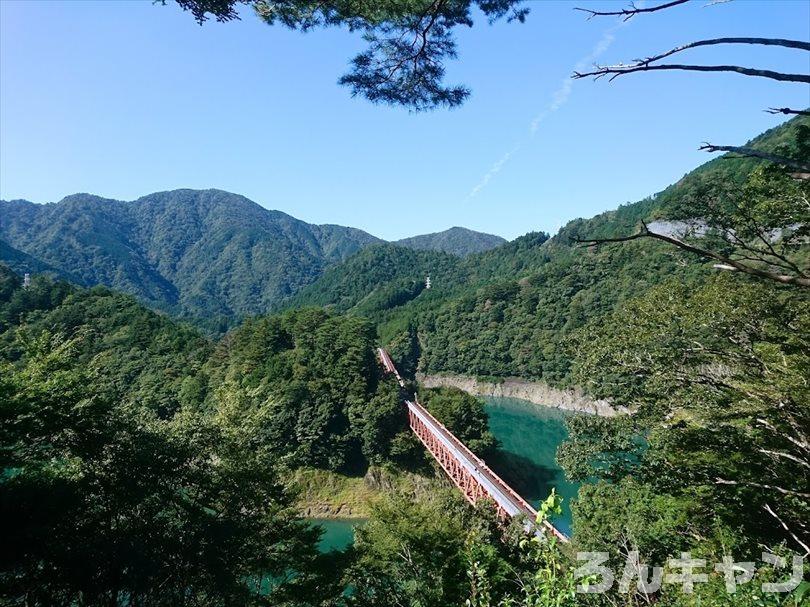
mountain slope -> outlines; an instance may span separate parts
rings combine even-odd
[[[2,258],[14,268],[22,268],[17,251],[75,279],[83,285],[104,284],[135,295],[153,307],[182,316],[210,321],[216,316],[227,317],[227,323],[246,315],[261,313],[318,277],[328,265],[339,261],[378,239],[360,230],[332,225],[311,225],[280,212],[268,210],[241,196],[217,190],[178,190],[148,195],[130,203],[84,194],[70,196],[55,204],[40,205],[25,201],[0,201],[0,238],[9,245]]]
[[[424,250],[439,251],[462,257],[475,253],[479,253],[499,246],[507,242],[504,238],[490,234],[478,232],[461,227],[452,227],[445,231],[416,236],[395,241],[393,244],[417,250]]]
[[[351,313],[365,313],[378,323],[378,332],[404,370],[418,368],[429,373],[447,372],[484,376],[517,376],[565,385],[569,380],[570,357],[567,338],[588,321],[603,317],[651,287],[674,278],[683,283],[695,282],[714,270],[698,258],[656,241],[637,241],[582,248],[572,239],[628,235],[637,229],[640,221],[689,219],[689,205],[705,182],[715,182],[729,188],[741,184],[758,165],[757,161],[726,156],[704,164],[655,196],[593,217],[570,221],[553,239],[542,233],[531,233],[483,253],[473,254],[437,272],[434,260],[425,260],[429,267],[419,267],[419,274],[436,275],[432,289],[385,308],[380,297],[372,310],[362,309],[361,301],[397,288],[397,281],[409,276],[413,261],[403,258],[401,268],[389,268],[382,277],[373,264],[357,263],[364,252],[331,269],[327,275],[300,293],[299,304],[337,305]],[[750,144],[769,151],[786,144],[796,136],[799,125],[810,125],[810,118],[795,119],[754,139]],[[341,271],[350,277],[354,289],[349,302],[331,295]],[[317,292],[318,300],[307,299]]]

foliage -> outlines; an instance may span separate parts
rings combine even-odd
[[[498,447],[498,442],[488,429],[488,418],[484,408],[483,401],[459,389],[446,387],[419,390],[419,401],[451,432],[469,448],[480,457],[485,459],[494,454]]]
[[[152,194],[130,203],[83,194],[72,195],[53,205],[39,205],[24,201],[0,201],[0,238],[70,281],[87,286],[102,284],[134,295],[151,307],[194,321],[211,332],[221,332],[249,314],[266,313],[271,307],[317,278],[328,265],[340,261],[376,239],[371,235],[348,227],[310,225],[280,212],[268,210],[243,197],[217,190],[178,190]],[[29,263],[1,248],[2,259],[20,271],[28,271]]]
[[[384,379],[374,352],[375,337],[372,325],[363,319],[333,316],[319,309],[302,309],[275,316],[249,320],[221,341],[208,366],[210,376],[209,405],[224,423],[238,428],[246,425],[251,428],[253,445],[292,467],[307,466],[346,471],[361,468],[367,464],[388,461],[393,438],[408,427],[396,382],[390,378]]]
[[[392,605],[420,606],[472,605],[483,607],[510,595],[519,585],[514,573],[522,567],[520,540],[526,536],[517,525],[504,530],[498,522],[493,508],[483,503],[473,510],[454,492],[436,491],[432,494],[414,502],[408,495],[394,494],[374,505],[368,523],[357,530],[351,565],[346,571],[346,581],[354,589],[346,604],[351,606],[382,607]]]
[[[687,542],[717,553],[735,548],[742,555],[756,553],[759,547],[786,545],[802,553],[810,541],[804,524],[810,515],[808,476],[796,471],[810,466],[805,448],[810,418],[807,378],[810,374],[810,301],[801,289],[782,289],[721,274],[694,290],[673,282],[659,286],[611,316],[607,322],[592,323],[576,337],[580,357],[573,372],[576,379],[600,396],[608,396],[630,407],[633,415],[572,428],[571,442],[560,451],[560,462],[577,478],[596,477],[619,481],[618,486],[599,484],[584,490],[574,512],[578,539],[597,549],[617,550],[619,537],[656,555],[677,553]],[[626,512],[620,525],[611,522],[602,512]]]
[[[25,316],[26,324],[3,334],[0,366],[0,517],[4,547],[0,570],[3,601],[36,605],[178,605],[261,604],[272,597],[273,605],[302,605],[328,594],[331,587],[321,571],[316,549],[317,532],[302,522],[292,510],[292,496],[279,482],[273,462],[250,448],[246,437],[219,426],[212,418],[200,414],[199,404],[183,381],[173,381],[171,367],[164,370],[162,387],[144,379],[178,354],[186,353],[185,363],[198,357],[201,338],[189,335],[125,297],[97,290],[71,293],[52,309],[32,309]],[[266,587],[266,600],[250,588]],[[31,290],[48,290],[45,282]],[[32,303],[41,303],[44,297],[31,297]],[[306,573],[290,576],[291,569]]]
[[[321,278],[285,303],[289,307],[300,307],[308,305],[328,306],[342,312],[360,310],[364,315],[374,318],[381,313],[404,304],[421,294],[430,295],[423,290],[425,278],[430,275],[434,282],[442,283],[455,275],[459,259],[445,253],[415,250],[390,244],[376,244],[367,247],[340,265],[327,269]]]
[[[530,539],[523,539],[520,544],[523,551],[523,570],[519,585],[520,591],[506,597],[499,603],[499,607],[543,607],[551,605],[558,607],[573,607],[582,603],[581,598],[576,593],[576,582],[570,560],[563,552],[556,537],[535,536]],[[552,514],[560,515],[562,500],[553,489],[548,498],[540,505],[535,522],[540,529]]]
[[[452,32],[458,26],[473,26],[472,12],[479,9],[491,23],[502,18],[523,22],[529,9],[520,7],[520,0],[467,0],[452,2],[441,0],[334,0],[326,2],[311,0],[175,0],[183,9],[191,11],[197,21],[202,24],[211,13],[220,22],[238,18],[238,4],[251,4],[258,16],[269,25],[279,24],[291,29],[305,31],[328,27],[346,27],[349,31],[360,32],[369,47],[352,59],[352,70],[341,78],[339,83],[349,86],[353,95],[361,95],[371,101],[405,106],[415,112],[442,106],[454,107],[461,104],[469,95],[469,90],[462,85],[450,86],[444,85],[445,61],[456,57],[456,45]]]
[[[750,172],[743,184],[723,179],[720,173],[700,173],[683,196],[671,202],[666,212],[683,217],[683,221],[660,222],[648,226],[644,221],[634,233],[616,237],[579,239],[584,243],[627,242],[643,238],[664,242],[703,258],[717,261],[715,268],[743,273],[779,283],[810,287],[810,264],[808,260],[808,232],[810,181],[805,174],[792,172],[775,161],[768,161]],[[780,146],[781,158],[806,158],[810,152],[810,119],[795,119],[782,130],[794,133],[793,146]]]

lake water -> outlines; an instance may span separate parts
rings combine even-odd
[[[354,534],[354,526],[362,523],[364,519],[310,519],[313,524],[323,527],[323,533],[319,545],[320,552],[328,552],[332,550],[342,550],[348,547],[353,542]]]
[[[571,533],[570,503],[577,493],[578,485],[567,481],[555,458],[557,446],[566,438],[565,419],[569,413],[553,408],[538,406],[523,400],[487,396],[484,400],[491,430],[502,446],[502,456],[486,462],[525,499],[535,507],[547,497],[553,486],[564,499],[562,515],[552,520],[566,535]],[[363,519],[312,519],[313,523],[321,526],[324,530],[319,547],[322,552],[345,549],[353,542],[354,526],[363,523]]]
[[[576,497],[578,485],[567,480],[555,457],[557,448],[567,437],[564,419],[571,414],[551,407],[541,407],[529,402],[511,398],[485,397],[484,401],[491,431],[501,443],[503,455],[487,463],[525,499],[535,507],[548,496],[553,486],[563,498],[563,514],[551,521],[567,534],[571,534],[571,500]]]

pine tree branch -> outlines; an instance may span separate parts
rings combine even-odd
[[[690,0],[672,0],[672,1],[656,6],[645,8],[639,8],[631,1],[630,8],[619,10],[621,11],[596,11],[589,9],[577,7],[573,9],[575,10],[588,13],[588,19],[598,16],[621,16],[625,22],[637,14],[655,12],[683,4]]]

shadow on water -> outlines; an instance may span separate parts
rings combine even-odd
[[[519,494],[530,501],[538,500],[549,494],[557,479],[557,471],[547,466],[541,465],[524,456],[501,449],[497,454],[489,458],[488,465]]]
[[[563,532],[571,534],[571,500],[576,497],[579,485],[568,481],[556,460],[556,448],[568,437],[564,421],[570,414],[558,409],[543,407],[518,399],[487,397],[485,401],[491,431],[501,444],[500,454],[490,458],[489,465],[525,499],[535,507],[548,496],[553,487],[563,498],[563,515],[552,520]]]

